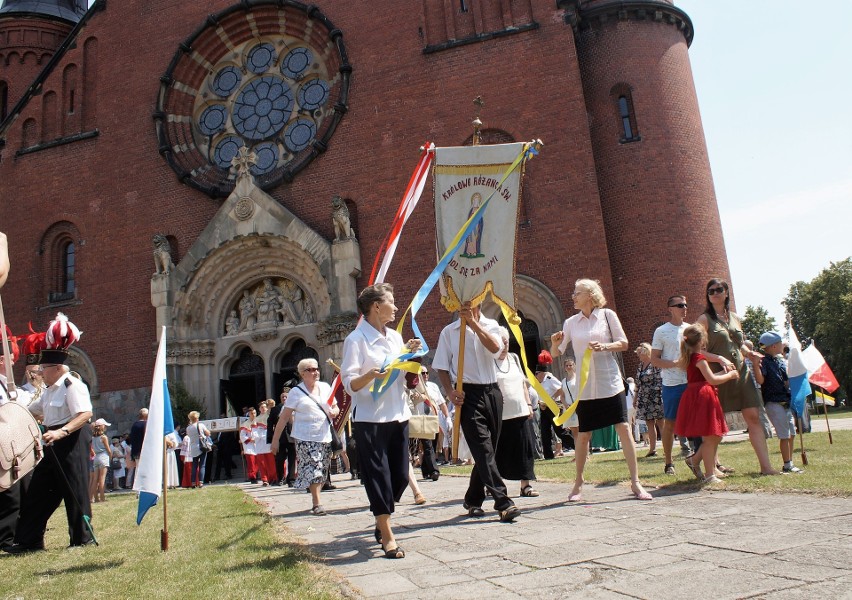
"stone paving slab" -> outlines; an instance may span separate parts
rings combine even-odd
[[[337,490],[322,493],[327,517],[309,515],[310,497],[305,493],[277,487],[240,486],[251,496],[266,506],[271,516],[305,541],[310,550],[349,583],[343,592],[350,597],[415,599],[494,598],[673,598],[810,598],[852,599],[852,500],[787,494],[741,494],[723,491],[660,492],[652,503],[633,500],[626,485],[586,486],[584,503],[567,504],[568,483],[538,482],[539,498],[515,498],[523,512],[514,524],[502,524],[489,504],[484,519],[468,518],[461,505],[468,478],[443,476],[438,482],[419,482],[429,502],[417,507],[408,491],[393,517],[394,532],[407,555],[404,560],[386,560],[373,537],[374,521],[361,485],[335,475]]]

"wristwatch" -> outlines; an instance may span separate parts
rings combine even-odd
[[[70,435],[70,433],[69,429],[65,426],[62,426],[60,430],[67,435]]]

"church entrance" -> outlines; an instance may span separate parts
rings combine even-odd
[[[222,398],[220,404],[223,412],[228,413],[228,403],[233,414],[244,416],[243,407],[254,406],[268,397],[266,392],[264,360],[247,347],[241,350],[238,358],[230,368],[229,379],[221,381]]]
[[[274,392],[273,397],[277,400],[285,383],[292,382],[291,386],[300,381],[297,369],[298,362],[306,358],[313,358],[319,362],[319,354],[315,349],[308,346],[304,340],[300,339],[296,339],[292,344],[289,351],[281,357],[278,370],[274,374],[273,380]]]

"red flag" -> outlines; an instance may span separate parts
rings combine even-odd
[[[814,343],[801,353],[809,374],[808,378],[811,383],[826,390],[829,393],[836,391],[840,386],[835,376],[822,355],[816,347]]]

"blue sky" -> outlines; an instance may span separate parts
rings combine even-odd
[[[747,305],[763,305],[780,324],[784,313],[780,304],[791,284],[799,280],[809,281],[833,262],[852,256],[852,69],[852,0],[812,0],[806,2],[787,0],[675,0],[676,5],[689,14],[696,29],[690,55],[718,201],[738,312],[742,315]]]

